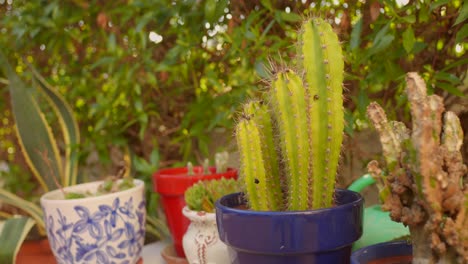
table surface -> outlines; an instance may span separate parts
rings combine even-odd
[[[163,241],[159,241],[154,243],[148,244],[143,247],[141,255],[143,259],[143,264],[167,264],[161,256],[161,252],[168,244],[169,246],[169,242]]]

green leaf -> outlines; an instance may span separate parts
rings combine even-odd
[[[431,3],[430,7],[430,11],[432,11],[437,8],[448,3],[450,1],[448,0],[438,0],[440,1],[436,1],[432,3]]]
[[[154,19],[154,15],[153,12],[149,12],[138,18],[137,19],[138,22],[135,28],[135,31],[138,32],[142,31],[142,30],[150,21]]]
[[[458,77],[453,74],[448,73],[444,72],[440,72],[436,73],[435,76],[434,76],[436,80],[440,80],[449,82],[453,85],[459,84],[461,81]]]
[[[436,85],[436,87],[442,88],[444,90],[454,95],[461,97],[465,97],[465,96],[461,91],[451,84],[446,83],[442,82],[437,82]]]
[[[33,218],[38,226],[39,232],[41,235],[45,235],[45,226],[43,218],[43,213],[40,207],[37,205],[18,196],[0,187],[0,201],[20,209],[27,213],[29,216]]]
[[[290,22],[298,22],[302,20],[302,17],[299,15],[295,13],[289,13],[282,11],[276,11],[276,13],[275,17],[280,20],[279,22],[283,21]]]
[[[458,31],[456,35],[456,39],[455,42],[458,43],[462,43],[464,40],[468,35],[468,24],[464,24],[462,28]]]
[[[412,14],[410,15],[401,17],[402,19],[403,20],[408,23],[411,24],[412,24],[416,22],[416,18],[414,14]]]
[[[414,46],[415,42],[416,38],[415,40],[414,32],[412,28],[413,27],[408,27],[403,34],[403,46],[407,53],[410,54]]]
[[[31,92],[32,89],[26,86],[15,73],[3,53],[0,53],[0,66],[9,80],[9,88],[12,106],[12,111],[14,116],[18,138],[25,159],[28,165],[41,186],[46,191],[58,188],[53,177],[62,178],[62,163],[55,138],[41,111],[35,98]]]
[[[260,1],[262,5],[270,11],[274,11],[274,9],[270,0],[262,0]]]
[[[217,1],[215,0],[206,0],[205,3],[204,9],[205,11],[205,18],[209,23],[213,22],[216,18],[215,19]]]
[[[450,64],[444,67],[441,71],[446,71],[452,68],[457,67],[461,65],[467,64],[468,62],[468,58],[463,59],[457,60]]]
[[[2,245],[0,248],[0,263],[16,263],[16,256],[26,236],[34,225],[34,221],[27,217],[23,217],[19,218],[11,218],[0,224],[0,241],[2,241]]]
[[[360,34],[361,36],[363,20],[362,17],[356,23],[353,27],[350,38],[350,49],[353,50],[360,46],[361,41]]]
[[[464,21],[468,18],[468,2],[466,1],[464,1],[464,3],[462,7],[461,8],[460,13],[457,18],[454,24],[454,26]]]
[[[394,36],[392,35],[385,35],[385,36],[381,38],[379,42],[375,42],[373,46],[371,47],[367,56],[370,56],[380,52],[384,50],[390,45],[394,38]]]
[[[30,67],[34,77],[38,82],[38,88],[45,96],[55,113],[59,122],[63,136],[66,149],[65,150],[65,157],[64,161],[65,169],[62,181],[63,187],[77,184],[78,156],[78,147],[80,140],[79,127],[72,110],[70,106],[62,96],[39,74],[35,68]]]

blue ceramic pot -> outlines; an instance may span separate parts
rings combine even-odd
[[[394,241],[392,242],[386,242],[364,247],[352,253],[351,260],[351,264],[366,264],[372,261],[382,260],[388,258],[401,257],[408,256],[412,255],[412,246],[405,241]],[[393,263],[400,263],[395,260]]]
[[[350,263],[351,247],[353,242],[360,238],[362,233],[363,211],[363,199],[360,194],[349,190],[336,189],[335,194],[336,206],[319,210],[278,212],[245,210],[236,208],[246,204],[242,193],[231,194],[223,197],[216,202],[216,213],[218,230],[221,240],[228,245],[231,262],[235,264],[287,264],[294,263],[321,264],[336,263],[345,264]]]

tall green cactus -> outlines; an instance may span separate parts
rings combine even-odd
[[[266,104],[251,102],[246,105],[242,119],[237,123],[236,136],[241,158],[241,176],[244,181],[246,195],[251,208],[255,210],[303,210],[330,207],[333,203],[334,186],[343,136],[344,121],[342,93],[343,70],[344,66],[341,49],[338,38],[328,23],[321,19],[308,19],[303,25],[299,33],[298,49],[300,54],[297,58],[299,69],[285,67],[276,74],[265,97],[267,101]]]

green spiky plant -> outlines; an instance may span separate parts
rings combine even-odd
[[[241,159],[241,168],[240,172],[249,206],[255,210],[269,211],[318,209],[332,206],[335,182],[343,138],[344,120],[342,87],[344,64],[340,43],[330,24],[319,18],[315,18],[304,21],[299,34],[297,63],[296,67],[282,66],[271,81],[269,89],[265,92],[261,101],[252,101],[245,105],[243,114],[236,126],[236,137]]]
[[[228,179],[223,178],[215,180],[201,181],[193,185],[185,191],[185,200],[187,205],[191,210],[198,211],[202,211],[210,213],[214,212],[215,205],[216,200],[217,200],[223,196],[231,193],[238,192],[240,189],[239,182],[234,179]]]
[[[61,187],[71,186],[77,184],[78,166],[78,146],[80,139],[78,124],[69,105],[54,87],[50,86],[40,74],[32,66],[33,86],[29,85],[22,81],[4,55],[0,51],[0,69],[8,80],[8,85],[15,122],[15,129],[22,153],[40,188],[44,193]],[[39,205],[23,198],[5,189],[0,186],[0,202],[19,209],[27,215],[27,217],[16,217],[0,210],[0,218],[8,218],[4,223],[0,223],[0,240],[2,244],[0,251],[0,263],[15,263],[16,256],[22,243],[33,226],[36,225],[39,236],[45,237],[46,235],[43,213]],[[112,192],[116,189],[130,188],[134,181],[129,181],[129,170],[126,171],[121,182],[117,183],[115,179],[106,180],[100,192],[105,193]],[[45,118],[45,114],[39,102],[39,96],[49,105],[58,121],[62,138],[58,137]],[[160,220],[153,217],[147,217],[147,232],[159,237],[164,231],[164,225]],[[87,194],[80,194],[67,192],[63,195],[72,198],[81,198]],[[63,154],[60,154],[60,138],[64,147]]]
[[[368,116],[379,134],[386,166],[382,167],[375,161],[371,161],[368,165],[369,172],[377,181],[383,203],[382,209],[389,211],[392,219],[408,226],[410,231],[413,248],[413,263],[468,263],[468,169],[462,158],[461,149],[463,141],[463,133],[460,121],[454,113],[449,111],[445,112],[442,97],[435,95],[428,95],[424,80],[416,73],[407,73],[407,93],[411,111],[412,123],[412,132],[402,122],[388,121],[384,111],[377,103],[371,103],[367,110]]]
[[[229,157],[229,153],[226,151],[218,153],[215,154],[215,173],[224,173],[226,172],[228,168],[227,166]],[[212,174],[209,164],[209,159],[205,159],[203,162],[202,167],[203,170],[201,171],[202,175],[207,175]],[[187,175],[189,176],[193,176],[196,174],[192,162],[188,162],[187,165]]]

